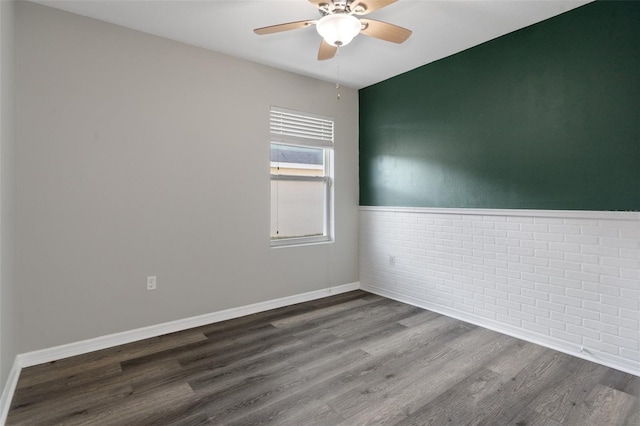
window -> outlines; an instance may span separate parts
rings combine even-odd
[[[332,241],[332,206],[333,192],[332,188],[333,136],[333,119],[280,108],[271,107],[270,118],[271,216],[271,246],[280,246]]]

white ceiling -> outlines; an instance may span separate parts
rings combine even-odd
[[[328,81],[335,82],[338,76],[342,85],[357,89],[365,87],[580,6],[593,0],[402,0],[369,14],[368,18],[385,21],[411,29],[414,34],[403,44],[399,45],[360,35],[340,51],[336,59],[318,62],[316,58],[321,39],[314,27],[262,36],[252,33],[254,28],[294,21],[320,18],[317,8],[306,0],[35,0],[38,3],[193,45],[282,69]]]

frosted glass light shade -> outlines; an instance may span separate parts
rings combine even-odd
[[[317,22],[316,27],[318,32],[329,45],[336,46],[343,46],[348,44],[361,30],[361,23],[356,17],[346,14],[334,14],[324,16]]]

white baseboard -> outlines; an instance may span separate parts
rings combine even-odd
[[[318,290],[238,307],[178,320],[90,339],[36,351],[21,354],[17,356],[22,368],[57,360],[90,352],[158,336],[235,318],[321,298],[354,290],[361,288],[359,282],[347,284]]]
[[[9,411],[10,406],[17,384],[21,369],[17,356],[10,371],[0,398],[0,425],[4,425]]]
[[[4,425],[15,390],[21,369],[36,365],[111,347],[125,344],[162,335],[185,330],[269,310],[339,294],[359,289],[361,283],[356,282],[346,284],[243,306],[146,327],[85,340],[17,355],[0,399],[0,425]]]
[[[438,313],[450,317],[501,333],[564,353],[640,377],[640,363],[636,363],[605,353],[588,348],[582,352],[580,345],[560,340],[552,337],[539,334],[523,329],[491,320],[439,305],[384,289],[366,285],[360,285],[362,290]]]

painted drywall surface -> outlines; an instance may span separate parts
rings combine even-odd
[[[459,211],[444,208],[440,211],[363,207],[360,213],[360,281],[363,289],[379,293],[559,349],[636,374],[640,373],[640,213],[593,212],[589,217],[582,212],[490,210],[478,213],[476,208]]]
[[[14,43],[15,25],[15,3],[11,1],[1,1],[0,6],[0,189],[0,389],[3,388],[17,352],[17,298],[15,256],[15,153],[16,148],[15,139],[15,47]]]
[[[18,5],[18,267],[20,290],[21,352],[27,351],[357,281],[358,183],[357,167],[358,103],[356,90],[343,88],[338,101],[333,85],[30,3]],[[335,243],[305,247],[271,249],[269,238],[269,143],[268,115],[271,104],[336,118],[335,179]],[[145,290],[146,275],[157,275],[158,290],[151,292]]]
[[[556,17],[364,89],[360,90],[360,204],[374,206],[401,206],[597,210],[640,210],[640,12],[640,2],[593,2]]]

